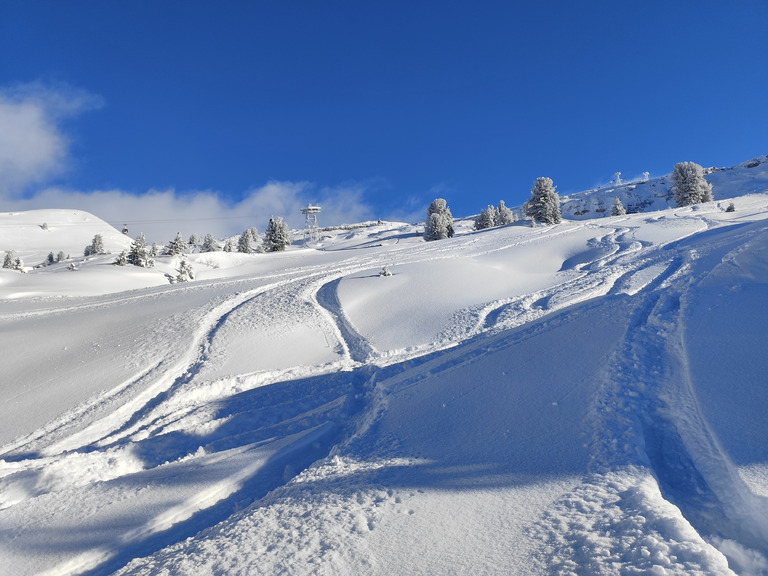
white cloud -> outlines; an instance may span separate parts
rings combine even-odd
[[[150,242],[167,243],[180,231],[185,238],[193,233],[201,236],[210,233],[219,238],[238,234],[252,226],[263,232],[271,216],[282,216],[293,228],[302,228],[305,223],[299,209],[309,203],[322,205],[322,211],[319,216],[321,226],[358,222],[373,218],[371,208],[363,201],[364,187],[349,185],[318,190],[308,183],[270,182],[264,186],[251,190],[240,202],[233,204],[226,202],[214,191],[202,191],[180,194],[174,190],[151,190],[144,194],[137,195],[118,190],[84,192],[53,188],[46,189],[32,197],[14,199],[4,203],[4,210],[24,210],[53,208],[76,209],[87,211],[108,222],[119,229],[127,223],[131,237],[143,231]]]
[[[210,233],[220,238],[237,234],[252,226],[263,232],[271,216],[281,216],[294,228],[302,228],[305,223],[299,209],[310,203],[322,205],[319,221],[321,226],[358,222],[378,218],[392,218],[393,214],[375,214],[365,199],[365,193],[386,187],[386,183],[374,181],[319,188],[308,182],[271,182],[248,191],[242,200],[232,204],[214,190],[194,191],[150,190],[142,194],[134,194],[119,189],[82,191],[46,186],[55,177],[67,171],[71,163],[69,140],[62,128],[62,120],[103,104],[100,97],[64,84],[52,85],[33,83],[0,88],[0,202],[4,211],[58,208],[85,210],[119,228],[127,223],[131,237],[143,231],[148,240],[166,244],[179,231],[186,237],[193,233],[199,236]]]
[[[40,184],[65,171],[69,163],[69,140],[60,129],[60,121],[64,118],[101,105],[101,99],[84,91],[61,84],[51,88],[38,83],[32,83],[0,88],[0,198],[6,198],[21,194],[33,184]]]

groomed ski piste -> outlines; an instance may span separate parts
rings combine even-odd
[[[87,212],[58,210],[0,214],[0,249],[15,249],[27,265],[27,273],[0,269],[0,573],[9,575],[352,574],[768,574],[768,157],[708,174],[716,201],[683,208],[659,205],[667,191],[661,178],[643,184],[657,190],[639,213],[594,219],[594,212],[573,216],[567,203],[594,207],[595,193],[563,199],[565,220],[559,225],[530,227],[526,221],[481,231],[472,230],[471,219],[457,220],[455,238],[424,243],[421,225],[382,222],[324,232],[316,245],[272,254],[192,253],[187,256],[197,274],[192,282],[170,284],[179,258],[158,256],[155,268],[111,265],[131,240]],[[102,233],[109,255],[79,256],[95,233]],[[33,270],[50,250],[69,252],[72,259]],[[618,192],[606,190],[603,205]]]

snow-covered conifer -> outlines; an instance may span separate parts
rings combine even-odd
[[[219,246],[218,243],[212,234],[208,233],[205,237],[202,246],[202,252],[214,252],[219,250]]]
[[[561,215],[559,197],[555,191],[552,179],[545,177],[539,177],[535,182],[531,191],[531,197],[524,205],[524,210],[525,214],[535,220],[548,224],[557,224],[561,222]]]
[[[252,237],[250,229],[246,229],[241,235],[238,241],[237,251],[241,253],[252,253]]]
[[[188,245],[191,247],[196,246],[200,242],[198,237],[194,234],[191,234],[188,241]]]
[[[427,216],[425,222],[424,240],[431,241],[453,237],[454,233],[452,215],[445,199],[437,198],[430,205],[427,210]]]
[[[166,248],[166,253],[172,256],[177,256],[182,254],[188,251],[189,246],[184,240],[178,231],[174,240],[170,242]]]
[[[185,258],[181,258],[179,265],[178,271],[178,275],[176,277],[176,282],[186,282],[194,279],[194,273],[193,269],[191,265]]]
[[[103,242],[102,234],[96,234],[92,240],[91,244],[84,249],[84,256],[96,255],[105,253]]]
[[[14,269],[14,262],[16,258],[15,251],[11,250],[6,252],[2,268],[7,269]]]
[[[612,210],[612,216],[618,216],[626,214],[626,210],[621,201],[619,197],[615,197],[614,204]]]
[[[127,259],[128,254],[126,250],[123,250],[117,257],[113,263],[114,265],[121,266],[126,266],[128,257]]]
[[[55,256],[53,252],[49,252],[49,253],[46,260],[46,264],[50,265],[56,262]]]
[[[282,217],[271,217],[265,233],[264,242],[265,249],[270,252],[283,251],[291,243],[288,225],[283,221]]]
[[[231,238],[228,238],[225,242],[223,249],[224,252],[233,252],[234,250],[234,246]]]
[[[143,233],[140,233],[131,245],[128,252],[127,259],[128,263],[142,267],[151,267],[155,264],[150,257],[145,238]]]
[[[500,200],[496,209],[496,225],[504,225],[512,223],[515,221],[515,215],[513,211],[506,206],[503,200]]]
[[[156,242],[153,242],[149,249],[149,253],[150,257],[154,258],[158,256],[160,253],[160,248]]]
[[[702,166],[692,162],[682,162],[675,165],[671,177],[673,184],[672,189],[677,206],[686,206],[699,203],[712,201],[712,185],[705,180],[704,175],[704,170]]]
[[[482,210],[475,220],[474,225],[474,230],[480,230],[490,228],[496,226],[496,218],[497,220],[496,209],[492,206],[488,206],[486,209]]]
[[[59,251],[57,254],[56,258],[57,262],[61,262],[65,260],[69,259],[69,255],[64,253],[63,251]]]

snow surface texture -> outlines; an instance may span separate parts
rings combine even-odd
[[[419,226],[385,223],[325,233],[318,246],[272,254],[189,253],[196,280],[169,285],[179,258],[159,257],[153,269],[110,265],[130,241],[90,214],[59,211],[0,215],[0,248],[16,249],[29,273],[0,269],[0,340],[4,352],[0,388],[0,570],[4,574],[768,574],[768,356],[764,353],[768,322],[768,165],[761,161],[713,173],[715,203],[574,222],[531,228],[525,222],[474,232],[469,219],[456,221],[456,237],[425,244]],[[58,249],[71,252],[77,271],[61,263],[34,270],[30,267]],[[101,233],[111,255],[79,257],[95,233]]]

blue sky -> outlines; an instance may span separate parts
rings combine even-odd
[[[429,201],[445,196],[455,216],[469,215],[502,198],[511,206],[524,202],[536,177],[550,176],[562,195],[604,184],[619,170],[627,180],[645,171],[662,176],[679,160],[725,167],[767,152],[768,1],[570,2],[319,2],[83,1],[0,0],[0,200],[10,208],[82,207],[116,224],[125,219],[161,234],[177,226],[185,233],[233,233],[253,224],[262,229],[273,212],[299,224],[298,205],[311,201],[323,203],[322,225],[369,218],[421,219]]]

